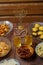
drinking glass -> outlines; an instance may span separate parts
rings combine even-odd
[[[25,42],[24,40],[25,44],[26,45],[30,45],[28,46],[32,45],[32,36],[30,35],[26,35],[24,38]]]
[[[14,42],[14,46],[16,47],[20,47],[21,45],[21,38],[18,36],[14,36],[13,40]]]
[[[33,39],[32,41],[32,35],[31,35],[29,30],[31,29],[27,28],[26,31],[26,35],[24,37],[24,44],[27,45],[31,46],[32,44]]]

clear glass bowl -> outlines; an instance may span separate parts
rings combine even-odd
[[[4,57],[5,56],[10,52],[11,48],[11,42],[5,37],[0,37],[0,42],[5,42],[8,46],[9,44],[9,50],[4,54],[0,56],[0,57]]]

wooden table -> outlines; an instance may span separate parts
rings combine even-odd
[[[12,41],[14,30],[14,28],[11,33],[6,37],[11,41],[12,49],[8,55],[3,58],[0,58],[1,60],[5,58],[12,58],[17,59],[20,63],[22,65],[43,65],[43,59],[42,59],[39,57],[34,53],[34,54],[31,58],[25,59],[21,59],[21,58],[17,56],[15,49],[13,45],[13,39]],[[16,26],[15,22],[14,25],[15,26]],[[33,40],[36,41],[34,43],[37,41]]]

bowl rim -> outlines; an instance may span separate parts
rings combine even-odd
[[[10,47],[9,51],[3,56],[0,56],[0,58],[5,56],[11,51],[11,47],[12,47],[10,43],[11,43],[9,39],[6,37],[0,37],[0,41],[2,41],[6,42],[6,44],[8,44]],[[6,41],[7,41],[9,42],[7,43]]]
[[[36,51],[38,46],[42,44],[43,44],[43,42],[40,42],[40,43],[36,45],[35,49],[35,53],[40,57],[43,58],[43,57],[40,56]]]
[[[6,24],[10,27],[9,31],[3,36],[6,36],[12,31],[13,27],[13,23],[7,20],[3,21],[0,21],[0,24]]]

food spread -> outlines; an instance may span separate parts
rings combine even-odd
[[[23,45],[25,46],[21,46],[21,47],[17,49],[17,54],[20,56],[18,57],[24,58],[28,58],[32,56],[34,52],[34,49],[30,46],[29,46]]]
[[[0,57],[2,57],[6,55],[9,51],[10,50],[10,46],[3,41],[0,41]]]
[[[39,57],[43,58],[43,42],[42,43],[38,43],[38,45],[36,45],[36,47],[33,47],[33,42],[34,40],[33,40],[33,37],[35,37],[35,41],[36,41],[37,37],[43,40],[43,25],[40,24],[38,23],[35,23],[34,25],[33,24],[31,29],[32,31],[31,32],[29,31],[29,32],[32,33],[32,35],[30,34],[30,36],[28,36],[28,34],[25,34],[25,35],[24,34],[23,35],[22,34],[24,32],[24,29],[20,27],[19,30],[20,30],[18,35],[14,34],[14,32],[12,33],[13,36],[10,37],[13,37],[14,40],[12,40],[12,38],[9,39],[9,36],[8,36],[9,41],[11,39],[11,41],[13,41],[13,44],[12,45],[14,48],[12,49],[13,51],[12,55],[11,56],[13,56],[14,53],[14,56],[17,56],[23,59],[30,59],[30,57],[33,59],[32,57],[33,57],[34,51],[35,51],[35,54],[37,54]],[[4,57],[5,56],[7,57],[6,55],[7,55],[10,49],[10,46],[11,44],[10,45],[6,43],[8,43],[8,41],[6,42],[5,41],[2,41],[2,40],[0,41],[0,57]],[[7,24],[0,24],[0,26],[1,28],[0,29],[1,32],[0,32],[0,36],[2,36],[3,37],[9,31],[10,28],[9,27]],[[4,60],[4,62],[3,63],[0,63],[0,65],[6,65],[7,62],[7,65],[19,65],[15,63],[14,59],[13,60],[10,58],[10,60]],[[14,52],[16,52],[16,55],[15,54]],[[24,39],[24,42],[22,41]],[[28,32],[28,29],[27,29]],[[6,35],[7,38],[7,35]],[[20,31],[22,31],[20,32]],[[21,39],[23,39],[21,40]],[[14,44],[14,46],[13,45]],[[14,30],[15,30],[15,29]],[[16,30],[17,31],[17,30]],[[15,33],[16,33],[16,32]],[[18,33],[18,32],[17,32]],[[14,35],[13,35],[14,34]],[[15,35],[15,36],[14,35]],[[20,35],[21,35],[21,36]],[[16,36],[16,37],[15,37]],[[0,38],[1,39],[1,38]],[[37,43],[37,42],[36,43]],[[34,43],[35,44],[35,43]],[[14,50],[13,49],[14,49]],[[16,50],[15,50],[16,49]],[[14,57],[13,57],[14,58]],[[17,62],[17,61],[16,62]]]
[[[6,24],[0,24],[0,36],[4,36],[9,30],[9,26]]]
[[[36,37],[40,37],[38,38],[43,39],[43,25],[37,24],[37,23],[33,25],[32,31],[32,35]]]
[[[4,60],[3,62],[0,62],[0,65],[7,65],[5,64],[10,65],[20,65],[18,61],[14,59],[7,59],[9,60],[5,59]]]
[[[42,57],[43,59],[43,42],[41,42],[41,43],[37,45],[35,50],[38,56]]]

